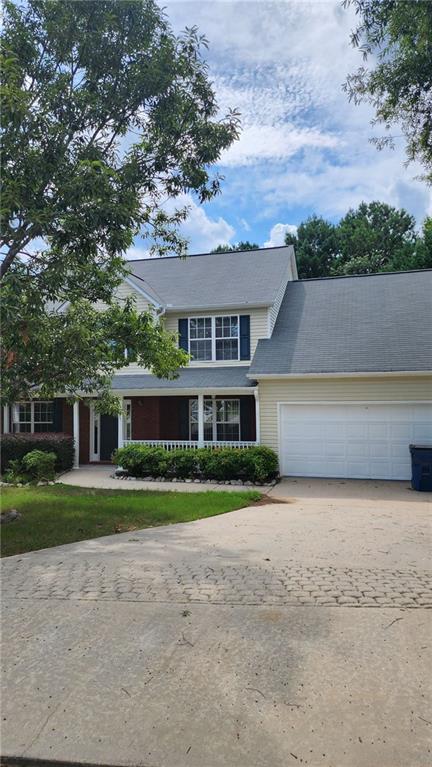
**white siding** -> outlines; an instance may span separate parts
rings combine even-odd
[[[135,296],[135,304],[138,311],[142,312],[147,310],[149,306],[148,301],[136,290],[125,282],[124,282],[119,285],[114,294],[115,298],[120,302],[131,296]],[[102,302],[95,303],[95,308],[101,310],[101,311],[108,307]]]
[[[148,301],[136,290],[125,282],[123,282],[117,289],[115,292],[115,297],[120,303],[130,296],[134,296],[136,309],[141,312],[147,311],[150,305]],[[116,371],[116,375],[127,374],[136,374],[148,372],[145,368],[141,367],[136,364],[131,364]],[[103,309],[105,305],[101,304],[97,304],[97,308]]]
[[[278,402],[315,402],[391,401],[432,401],[432,376],[408,376],[402,377],[390,376],[370,378],[357,377],[351,378],[324,378],[285,380],[281,379],[263,379],[259,382],[261,442],[278,451]]]
[[[292,276],[291,263],[287,275],[287,279],[282,282],[276,297],[274,304],[268,309],[269,315],[269,334],[271,335],[273,331],[280,308],[287,286],[289,280],[292,280]]]

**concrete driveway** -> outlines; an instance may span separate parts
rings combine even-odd
[[[429,566],[431,546],[431,495],[413,493],[405,483],[288,480],[271,491],[272,503],[186,524],[118,535],[7,559],[3,563],[3,661],[2,754],[7,756],[150,767],[285,767],[292,764],[331,767],[425,767],[431,763],[431,620],[432,592]]]

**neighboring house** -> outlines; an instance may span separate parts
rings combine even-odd
[[[432,270],[298,281],[292,246],[259,250],[129,262],[131,273],[118,291],[119,299],[133,293],[141,310],[151,305],[163,316],[166,328],[178,333],[179,343],[193,358],[174,381],[161,380],[134,364],[121,369],[113,379],[113,391],[124,398],[124,417],[99,416],[92,407],[77,403],[73,408],[61,397],[52,402],[19,403],[3,414],[7,431],[64,431],[75,435],[79,462],[108,461],[115,446],[136,441],[173,448],[201,445],[232,445],[244,447],[257,443],[270,446],[278,452],[282,475],[402,479],[410,477],[409,443],[432,442]]]

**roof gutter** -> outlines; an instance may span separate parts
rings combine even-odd
[[[255,380],[268,379],[266,380],[293,379],[326,378],[366,378],[375,377],[379,378],[386,377],[417,376],[422,376],[427,377],[432,375],[432,370],[398,370],[396,371],[372,371],[350,372],[323,372],[301,373],[268,373],[250,372],[246,374],[246,377]]]
[[[205,311],[210,312],[229,309],[244,309],[267,308],[272,305],[272,302],[265,302],[243,303],[239,302],[213,305],[208,304],[200,305],[187,305],[175,306],[167,304],[165,307],[165,313],[169,313],[188,312],[191,317],[194,311]]]

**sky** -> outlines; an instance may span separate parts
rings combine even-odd
[[[432,194],[425,183],[416,179],[422,168],[411,165],[406,168],[403,138],[398,139],[395,150],[378,151],[368,140],[378,134],[383,130],[370,124],[374,114],[371,106],[351,104],[341,86],[348,75],[362,64],[361,54],[350,46],[350,32],[356,25],[354,10],[331,0],[313,2],[284,0],[269,2],[265,0],[164,0],[163,5],[175,31],[196,25],[209,42],[206,58],[222,114],[231,107],[240,110],[242,127],[240,139],[224,152],[216,169],[224,176],[221,194],[202,207],[191,195],[183,195],[177,203],[190,205],[189,219],[182,225],[182,233],[190,240],[189,253],[207,252],[219,244],[248,240],[267,247],[282,245],[286,231],[295,231],[298,224],[314,213],[336,222],[351,208],[363,201],[379,200],[408,210],[420,225],[425,216],[432,214]],[[138,237],[128,255],[132,258],[146,257],[148,245]]]

